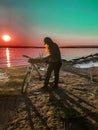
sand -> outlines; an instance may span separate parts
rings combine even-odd
[[[38,77],[36,72],[34,70],[32,81],[29,85],[27,91],[27,93],[23,94],[21,94],[21,88],[23,80],[25,75],[26,69],[27,68],[23,66],[19,67],[4,68],[0,70],[1,73],[6,73],[7,77],[10,79],[6,82],[5,78],[2,83],[1,79],[0,82],[0,130],[98,130],[98,69],[97,67],[88,69],[82,69],[74,68],[64,63],[60,72],[59,86],[57,89],[53,89],[50,85],[49,89],[45,90],[41,89],[44,81],[39,81]],[[43,70],[42,73],[44,73]],[[52,78],[51,81],[53,80]]]

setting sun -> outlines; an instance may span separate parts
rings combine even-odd
[[[3,35],[2,38],[5,42],[9,42],[11,39],[12,38],[8,35]]]

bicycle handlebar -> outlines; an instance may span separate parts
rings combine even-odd
[[[32,64],[32,66],[34,67],[38,74],[39,75],[39,79],[43,78],[42,77],[42,76],[36,65],[33,63],[34,64],[31,63],[30,62],[28,63]],[[26,55],[24,55],[22,56],[30,59],[32,58]]]

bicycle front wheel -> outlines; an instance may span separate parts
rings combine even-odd
[[[22,93],[25,93],[27,90],[27,88],[30,82],[31,77],[31,73],[29,72],[28,72],[25,77],[22,85],[22,91],[21,89]]]

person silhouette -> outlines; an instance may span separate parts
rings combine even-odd
[[[59,73],[62,63],[60,50],[56,42],[55,44],[50,37],[45,37],[44,39],[44,43],[46,47],[46,50],[48,54],[48,56],[43,59],[47,59],[46,60],[48,64],[48,68],[46,74],[45,81],[44,82],[44,86],[41,88],[48,88],[48,86],[50,78],[52,72],[54,71],[54,80],[53,84],[54,82],[53,88],[57,88],[58,86],[59,77]]]

